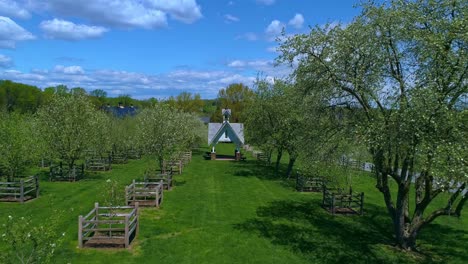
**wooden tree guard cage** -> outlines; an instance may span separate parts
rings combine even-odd
[[[20,202],[22,203],[28,200],[39,197],[39,182],[38,178],[35,174],[34,176],[27,177],[18,181],[6,182],[0,182],[0,201],[15,202]]]
[[[296,177],[296,190],[300,192],[320,192],[323,190],[323,186],[327,183],[323,177],[307,177],[297,172]]]
[[[163,201],[163,181],[155,182],[137,182],[133,180],[132,184],[125,187],[125,201],[126,205],[133,205],[137,203],[141,206],[154,206],[159,208]]]
[[[253,153],[254,157],[259,161],[262,163],[267,164],[268,162],[268,157],[265,153],[260,151],[257,151]]]
[[[112,151],[111,156],[111,162],[114,164],[124,164],[128,163],[128,160],[127,153],[120,151]]]
[[[330,189],[325,186],[323,188],[323,194],[322,207],[329,211],[330,213],[335,214],[357,214],[362,215],[363,211],[364,199],[364,193],[353,193],[351,187],[348,193],[341,189]]]
[[[133,239],[137,236],[139,229],[139,205],[137,201],[134,206],[104,207],[100,207],[98,203],[95,203],[95,207],[85,216],[80,215],[78,219],[78,239],[79,247],[121,247],[128,248]]]
[[[49,169],[49,177],[50,181],[71,181],[73,182],[82,179],[84,176],[84,164],[78,165],[74,165],[72,169],[70,170],[67,166],[63,166],[62,162],[61,162],[57,165],[51,165]]]
[[[179,155],[180,160],[182,161],[183,165],[187,165],[191,161],[192,157],[192,151],[188,151],[184,152],[181,152]]]
[[[112,166],[111,165],[111,157],[109,156],[108,158],[94,157],[90,158],[86,160],[86,168],[87,170],[96,171],[106,171],[111,170]]]
[[[163,166],[165,169],[166,170],[170,170],[174,173],[172,174],[182,174],[183,168],[183,162],[180,160],[173,160],[169,161],[165,160],[164,162],[163,160]]]
[[[162,181],[164,189],[169,190],[171,190],[173,185],[172,172],[173,171],[170,171],[163,173],[159,171],[155,171],[147,170],[145,173],[144,178],[144,182],[151,183],[158,183]]]
[[[141,151],[134,149],[131,149],[127,150],[127,155],[128,159],[140,159],[141,157]]]

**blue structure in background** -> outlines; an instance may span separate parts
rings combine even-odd
[[[103,106],[102,109],[103,110],[112,115],[119,118],[123,118],[129,116],[134,116],[136,115],[138,111],[137,112],[138,109],[132,105],[126,107],[121,104],[123,103],[119,103],[119,105],[113,107],[108,104],[107,106]]]

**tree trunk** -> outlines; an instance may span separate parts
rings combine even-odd
[[[74,158],[70,160],[68,164],[68,175],[66,175],[70,178],[74,176],[73,174],[73,170],[74,166],[76,160]]]
[[[165,173],[166,168],[164,168],[164,158],[161,154],[159,157],[158,155],[158,160],[161,171],[162,172],[164,171]]]
[[[286,176],[289,179],[292,173],[293,167],[296,160],[296,157],[292,156],[290,156],[287,169]]]
[[[275,165],[275,175],[278,175],[280,164],[281,159],[283,154],[283,150],[282,149],[278,149]]]

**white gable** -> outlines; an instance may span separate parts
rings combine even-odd
[[[242,123],[228,123],[232,129],[232,131],[236,134],[233,136],[235,136],[240,140],[241,144],[244,144],[244,127]],[[208,144],[213,141],[218,132],[222,127],[224,123],[209,123],[208,128]],[[228,136],[226,139],[225,135],[223,135],[219,138],[218,142],[232,142],[232,139]]]

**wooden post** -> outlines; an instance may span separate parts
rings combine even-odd
[[[96,201],[95,206],[95,220],[97,221],[99,217],[99,213],[98,208],[99,210],[99,205]]]
[[[83,246],[83,217],[81,214],[78,218],[79,222],[78,229],[78,236],[79,248],[82,248]]]
[[[135,213],[137,218],[136,223],[137,227],[136,225],[135,238],[138,235],[139,231],[139,204],[137,201],[135,205],[136,211]]]
[[[36,190],[36,198],[40,197],[39,196],[39,180],[37,175],[34,175],[35,186]]]
[[[133,190],[132,189],[133,199],[134,204],[136,200],[136,193],[135,189],[136,187],[135,182],[135,178],[132,182],[132,186]]]
[[[129,244],[129,236],[130,238],[129,233],[129,215],[127,215],[129,214],[125,215],[125,239],[124,237],[125,241],[125,248],[128,248]]]
[[[128,205],[128,198],[129,192],[129,188],[127,185],[125,188],[125,205]]]
[[[24,197],[25,199],[24,194],[24,180],[21,180],[20,183],[20,200],[22,204],[24,201]]]

